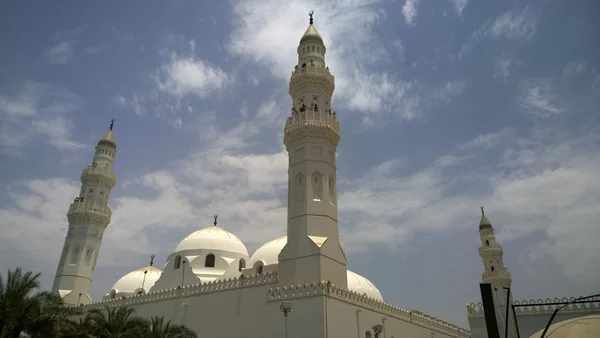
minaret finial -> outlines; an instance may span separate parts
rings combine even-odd
[[[310,16],[309,23],[311,25],[313,25],[313,17],[314,11],[311,10],[309,13],[309,18]]]
[[[153,254],[151,254],[150,266],[153,266],[153,261],[155,257],[155,255]]]
[[[115,119],[114,118],[111,120],[110,129],[111,131],[113,128]]]
[[[482,206],[480,207],[481,211],[483,217],[485,215],[484,212],[484,207]]]
[[[215,214],[214,217],[214,224],[213,222],[214,226],[217,226],[217,222],[218,214]]]

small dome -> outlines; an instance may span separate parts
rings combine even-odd
[[[226,230],[217,226],[212,226],[196,231],[187,236],[184,240],[180,242],[175,251],[178,252],[188,250],[196,250],[200,249],[205,250],[221,250],[221,251],[237,253],[248,257],[248,252],[246,247],[238,237]]]
[[[110,145],[114,147],[116,147],[116,144],[113,132],[112,133],[112,129],[111,129],[99,140],[98,145],[105,144]]]
[[[311,23],[309,26],[302,37],[300,41],[300,43],[310,40],[315,40],[323,44],[323,41],[320,35],[316,29]]]
[[[553,338],[593,338],[600,337],[600,315],[591,315],[587,316],[574,318],[558,322],[550,326],[546,334],[546,337]],[[540,338],[544,330],[544,329],[541,329],[529,338]]]
[[[150,289],[160,277],[162,273],[162,271],[152,266],[146,266],[146,267],[138,269],[127,274],[118,280],[113,286],[111,290],[115,290],[117,294],[128,293],[134,293],[143,286],[144,291],[148,292]],[[145,270],[147,273],[145,274]]]
[[[262,261],[263,265],[269,265],[278,263],[278,256],[281,251],[287,242],[287,235],[273,240],[266,243],[254,252],[248,263],[248,267],[252,267],[257,261]]]
[[[374,284],[364,277],[349,270],[347,270],[347,275],[348,289],[352,291],[356,292],[360,294],[365,294],[370,297],[383,302],[383,298],[381,294]]]

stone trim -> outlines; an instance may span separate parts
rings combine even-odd
[[[241,275],[240,278],[231,278],[224,280],[219,280],[202,284],[187,285],[180,287],[154,291],[145,294],[124,296],[119,298],[102,300],[82,306],[84,310],[108,306],[111,307],[130,306],[134,305],[192,296],[242,288],[263,285],[277,282],[277,272],[267,272],[260,275],[256,274],[246,275]]]
[[[557,307],[562,305],[557,303],[566,303],[570,301],[574,301],[577,297],[572,297],[568,298],[564,297],[562,298],[556,298],[552,299],[548,298],[544,300],[540,299],[534,300],[534,299],[518,301],[519,300],[513,302],[514,305],[528,305],[524,306],[515,307],[515,311],[518,315],[533,314],[551,314]],[[592,303],[579,303],[569,304],[560,311],[570,312],[589,311],[600,311],[600,297],[598,297],[589,299]],[[480,302],[476,303],[471,303],[467,304],[467,312],[469,317],[482,316],[484,315],[483,304]]]
[[[470,332],[467,330],[439,319],[422,313],[418,311],[411,311],[399,308],[390,304],[385,303],[372,298],[341,287],[336,286],[327,281],[323,281],[318,283],[314,282],[302,285],[279,287],[270,289],[267,295],[268,301],[278,301],[290,299],[310,297],[320,295],[328,296],[332,298],[376,312],[386,316],[395,318],[427,328],[437,332],[455,337],[470,337]]]

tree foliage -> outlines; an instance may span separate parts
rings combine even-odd
[[[26,336],[33,338],[134,338],[140,337],[157,338],[197,338],[196,333],[185,326],[175,325],[161,317],[154,317],[147,319],[136,316],[134,309],[125,307],[93,309],[85,313],[78,307],[64,305],[61,298],[57,295],[45,291],[37,292],[39,288],[39,273],[35,274],[30,271],[24,273],[19,267],[14,270],[9,270],[6,279],[0,274],[0,338],[14,338]]]

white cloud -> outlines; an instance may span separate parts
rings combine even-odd
[[[507,128],[496,132],[484,134],[480,134],[467,142],[458,145],[457,148],[460,150],[468,150],[475,149],[479,148],[488,149],[492,148],[496,146],[507,139],[514,136],[514,129]]]
[[[562,74],[567,76],[579,74],[583,73],[586,69],[586,65],[583,62],[579,61],[573,61],[571,62],[570,62],[566,65],[565,66],[562,71]]]
[[[562,113],[566,110],[552,80],[548,78],[544,78],[540,79],[527,79],[522,81],[519,86],[519,103],[532,115],[540,117],[548,117]]]
[[[66,64],[72,59],[73,53],[73,48],[77,41],[61,41],[61,42],[51,47],[43,53],[46,58],[47,58],[49,63],[54,64]]]
[[[155,81],[160,90],[176,97],[182,97],[188,95],[195,95],[202,99],[206,98],[213,94],[219,94],[231,84],[232,78],[219,67],[213,67],[204,61],[194,57],[183,57],[176,54],[178,53],[171,53],[169,61],[161,66],[156,72]]]
[[[83,106],[83,100],[71,92],[59,86],[30,82],[23,82],[17,92],[3,94],[4,99],[0,101],[0,113],[3,117],[1,137],[2,152],[21,156],[23,148],[41,138],[58,149],[67,150],[82,149],[84,145],[72,139],[70,135],[72,124],[69,114],[74,113]]]
[[[138,116],[143,115],[145,110],[146,99],[144,95],[136,93],[132,93],[130,97],[126,97],[122,95],[119,95],[113,98],[113,102],[117,105],[123,108],[130,109]]]
[[[404,4],[402,7],[402,13],[404,16],[405,22],[410,26],[416,25],[415,20],[418,13],[418,9],[417,8],[419,4],[419,0],[405,0]]]
[[[476,37],[481,35],[493,38],[501,38],[523,40],[531,40],[535,35],[539,15],[528,7],[525,7],[521,10],[511,11],[501,14],[493,20],[488,20],[481,29],[474,34]]]
[[[286,84],[289,79],[289,75],[297,61],[296,49],[303,31],[308,24],[308,16],[297,13],[308,13],[310,9],[314,9],[315,25],[323,37],[326,46],[336,46],[327,50],[327,63],[336,78],[336,88],[334,109],[345,108],[363,114],[363,121],[373,123],[386,117],[395,116],[401,119],[412,119],[419,115],[417,104],[420,100],[417,91],[418,87],[412,83],[398,78],[395,74],[379,71],[373,67],[379,61],[391,58],[385,47],[374,35],[373,26],[382,18],[382,13],[378,7],[383,1],[361,0],[342,0],[308,3],[297,0],[291,1],[274,0],[258,2],[234,1],[234,29],[227,47],[230,54],[258,63],[275,78]],[[257,26],[256,22],[263,23]]]
[[[468,4],[468,0],[450,0],[454,6],[455,9],[460,16],[467,5]]]

